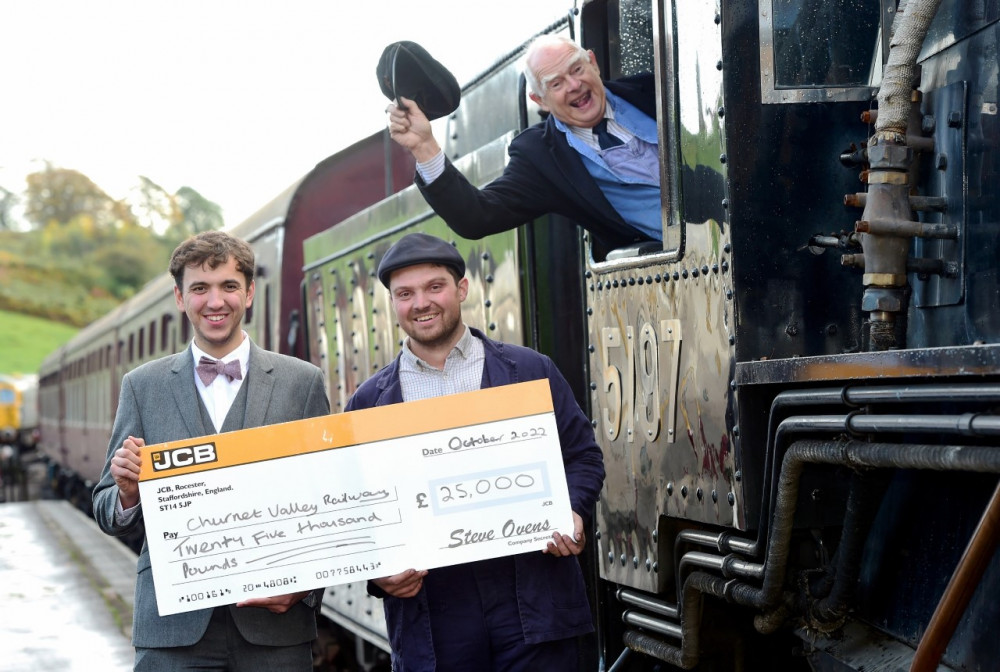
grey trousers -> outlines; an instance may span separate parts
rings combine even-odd
[[[215,670],[231,672],[272,672],[277,670],[292,672],[311,672],[313,668],[311,642],[285,647],[275,647],[251,644],[245,640],[238,630],[227,607],[216,607],[205,634],[195,645],[183,647],[157,648],[136,648],[134,668],[135,672],[164,672],[178,670]]]

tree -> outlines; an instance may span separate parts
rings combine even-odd
[[[194,189],[190,187],[185,186],[180,188],[175,196],[177,204],[181,213],[181,218],[169,229],[164,233],[164,238],[176,245],[192,235],[206,231],[221,229],[224,223],[221,207],[217,204],[207,199]]]
[[[125,226],[135,225],[135,219],[126,204],[113,199],[85,175],[75,170],[58,168],[47,162],[45,169],[28,175],[25,208],[25,218],[38,230],[50,224],[64,225],[80,218],[87,224],[98,229],[110,229]]]
[[[116,201],[81,172],[54,167],[46,161],[45,168],[29,175],[24,195],[0,188],[0,307],[19,312],[82,325],[106,313],[119,302],[135,294],[149,280],[164,273],[172,250],[189,235],[223,226],[221,208],[186,186],[173,195],[145,176],[123,201]]]
[[[165,246],[164,240],[156,236],[153,231],[142,227],[134,227],[128,230],[120,231],[91,255],[91,263],[101,271],[94,284],[95,287],[118,299],[128,298],[146,283],[166,271],[172,249]]]
[[[138,185],[132,189],[126,199],[133,214],[142,226],[161,235],[184,218],[177,197],[169,193],[162,187],[147,177],[140,175]]]
[[[16,219],[13,211],[19,200],[18,196],[14,193],[1,186],[0,187],[0,230],[12,231],[17,229]]]

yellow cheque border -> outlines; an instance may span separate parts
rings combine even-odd
[[[308,419],[158,444],[145,448],[143,455],[152,459],[142,459],[140,481],[147,481],[227,467],[450,429],[551,412],[554,408],[547,378],[463,393],[335,414]],[[152,466],[159,452],[214,443],[216,460],[202,464],[171,468],[163,472],[154,472]]]

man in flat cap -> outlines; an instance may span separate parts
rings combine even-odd
[[[578,558],[586,543],[584,531],[604,481],[603,457],[588,420],[575,401],[569,385],[549,358],[525,347],[496,342],[462,322],[461,305],[468,293],[464,259],[454,246],[434,236],[416,232],[402,238],[385,253],[378,267],[379,280],[388,288],[399,325],[407,335],[397,359],[361,384],[348,402],[347,411],[545,378],[549,380],[575,524],[572,535],[555,533],[546,550],[423,571],[413,570],[369,582],[369,593],[383,598],[395,672],[431,671],[452,672],[515,670],[569,671],[578,669],[577,637],[593,630],[592,618]]]
[[[660,177],[654,78],[648,73],[603,83],[595,55],[563,35],[544,34],[534,39],[526,50],[524,72],[531,99],[550,115],[547,119],[521,132],[508,146],[509,161],[500,177],[478,190],[445,157],[420,106],[402,97],[403,108],[393,103],[387,108],[390,136],[413,155],[417,163],[416,183],[428,204],[458,234],[471,240],[511,229],[548,213],[562,214],[589,231],[600,248],[606,251],[641,241],[662,240]]]

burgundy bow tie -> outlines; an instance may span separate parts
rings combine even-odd
[[[202,356],[197,364],[196,369],[199,377],[206,386],[210,385],[218,375],[225,375],[230,381],[242,379],[242,375],[240,363],[238,359],[225,363],[221,361]]]

